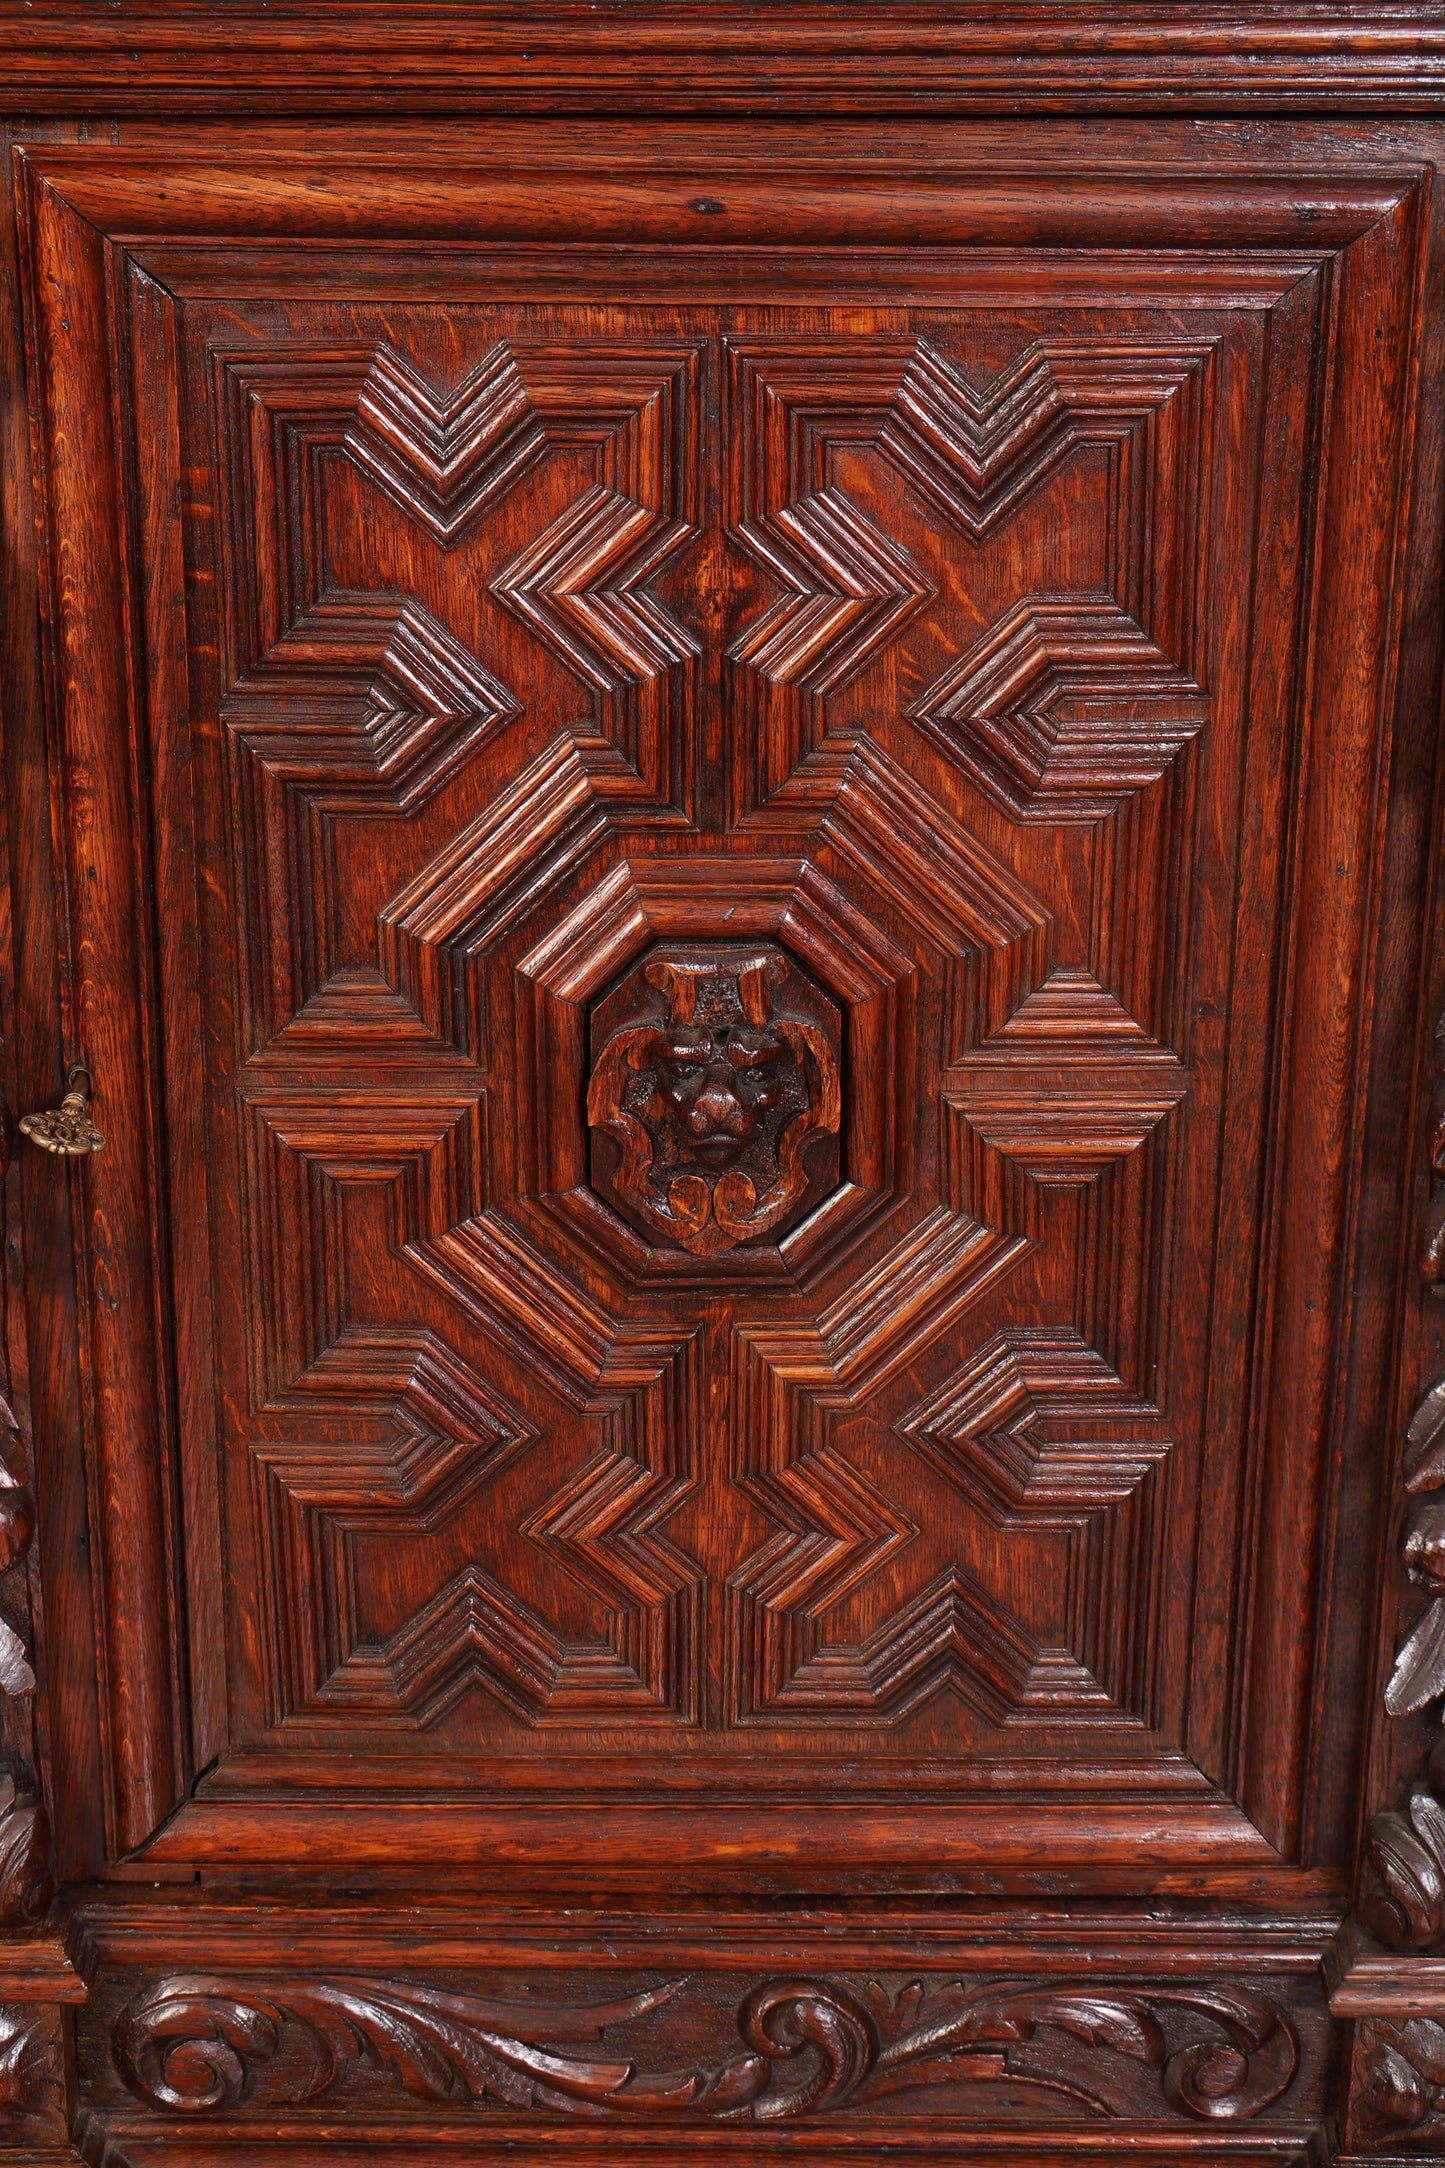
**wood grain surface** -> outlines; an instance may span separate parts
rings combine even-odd
[[[5,1313],[13,1420],[0,1445],[0,2159],[171,2164],[497,2158],[1231,2162],[1439,2158],[1445,2135],[1445,1751],[1438,1380],[1445,1372],[1433,1022],[1445,1005],[1436,917],[1445,259],[1438,201],[1445,33],[1431,8],[1013,8],[370,8],[113,8],[2,5],[11,71],[4,436],[7,902],[0,989],[11,1118],[57,1101],[80,1060],[104,1148],[70,1164],[16,1144]]]

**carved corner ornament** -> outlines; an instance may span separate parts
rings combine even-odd
[[[772,1237],[799,1220],[837,1181],[842,1095],[838,1012],[784,952],[772,946],[656,950],[595,1010],[587,1116],[593,1135],[593,1187],[654,1242],[710,1258]]]
[[[519,1993],[500,1999],[377,1980],[289,1980],[273,1993],[260,1982],[181,1974],[142,1990],[117,2015],[110,2037],[115,2067],[127,2088],[150,2107],[172,2114],[226,2113],[251,2100],[309,2102],[346,2089],[354,2074],[398,2083],[414,2098],[461,2108],[491,2100],[505,2107],[579,2114],[770,2122],[836,2111],[903,2088],[947,2085],[987,2117],[992,2086],[1031,2086],[1070,2097],[1096,2116],[1150,2121],[1162,2114],[1211,2123],[1259,2115],[1287,2092],[1299,2067],[1299,2041],[1286,2013],[1254,1993],[1202,1983],[1119,1990],[1093,1982],[913,1981],[899,1988],[808,1976],[765,1980],[735,2008],[736,2037],[710,2059],[644,2071],[630,2048],[630,2033],[693,1984],[684,1976],[605,2002],[562,2002]],[[619,2031],[624,2041],[603,2050],[602,2036]]]

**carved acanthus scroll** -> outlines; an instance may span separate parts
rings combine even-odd
[[[229,2110],[252,2097],[311,2101],[342,2088],[359,2065],[383,2072],[417,2098],[463,2106],[489,2099],[514,2108],[770,2122],[832,2111],[907,2087],[952,2085],[965,2105],[976,2089],[1003,2082],[1070,2096],[1095,2116],[1231,2120],[1256,2116],[1287,2092],[1299,2065],[1298,2039],[1286,2013],[1252,1992],[1200,1983],[1115,1991],[1101,1983],[914,1981],[893,1992],[878,1983],[807,1977],[768,1979],[736,2006],[736,2041],[712,2061],[644,2072],[627,2049],[577,2051],[609,2031],[625,2031],[677,1997],[688,1982],[677,1978],[610,2002],[566,2003],[517,1996],[505,2001],[391,1982],[292,1980],[273,1996],[255,1982],[187,1974],[160,1981],[124,2007],[111,2033],[116,2068],[131,2091],[156,2109],[192,2114]]]
[[[647,1010],[611,1032],[596,1055],[588,1090],[587,1119],[613,1146],[615,1164],[597,1175],[603,1193],[657,1240],[709,1257],[764,1238],[791,1222],[836,1172],[842,1094],[837,1050],[814,1000],[811,1014],[798,998],[801,976],[779,949],[714,949],[660,952],[647,961],[640,977],[652,996]]]

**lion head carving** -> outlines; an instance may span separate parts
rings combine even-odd
[[[615,1032],[598,1053],[588,1088],[588,1123],[614,1140],[619,1158],[609,1187],[652,1234],[704,1257],[764,1238],[795,1212],[810,1189],[807,1147],[839,1130],[841,1099],[838,1059],[817,1019],[797,1013],[779,1013],[778,994],[793,974],[780,951],[720,949],[665,953],[648,960],[641,975],[654,997],[654,1015]]]

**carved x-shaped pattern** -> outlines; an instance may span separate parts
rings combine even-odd
[[[231,365],[230,396],[261,401],[361,470],[447,557],[556,452],[583,462],[592,478],[488,575],[489,591],[584,688],[586,717],[520,766],[491,751],[487,801],[428,852],[381,910],[375,960],[337,955],[337,822],[414,819],[520,717],[520,699],[412,596],[328,591],[318,565],[255,563],[235,615],[230,693],[239,833],[275,839],[241,855],[263,972],[251,995],[253,1057],[242,1073],[262,1194],[296,1193],[256,1255],[270,1336],[253,1456],[269,1482],[349,1536],[384,1524],[427,1529],[537,1433],[436,1336],[324,1316],[277,1339],[329,1215],[316,1183],[389,1191],[389,1246],[593,1426],[593,1445],[522,1523],[522,1535],[612,1620],[600,1640],[579,1646],[480,1565],[465,1566],[382,1645],[336,1645],[299,1669],[282,1698],[401,1709],[429,1722],[476,1681],[528,1720],[702,1716],[700,1647],[711,1631],[728,1641],[727,1721],[893,1723],[947,1686],[992,1724],[1138,1705],[1139,1683],[1119,1676],[1104,1615],[1148,1535],[1154,1472],[1169,1443],[1158,1418],[1069,1327],[1002,1336],[897,1422],[895,1434],[998,1524],[1072,1530],[1068,1647],[1012,1619],[965,1564],[944,1560],[855,1639],[827,1623],[885,1567],[895,1581],[920,1530],[834,1436],[840,1419],[915,1374],[1039,1237],[1039,1191],[1098,1180],[1141,1146],[1187,1089],[1186,1073],[1084,966],[1053,967],[1047,910],[877,742],[829,730],[829,704],[934,603],[935,582],[838,479],[846,456],[880,461],[936,524],[976,548],[1085,442],[1108,447],[1119,537],[1138,536],[1133,503],[1177,499],[1198,432],[1141,427],[1168,400],[1192,410],[1205,348],[1042,342],[980,392],[924,341],[494,348],[447,390],[388,346],[334,370],[337,406],[319,419],[304,362]],[[653,941],[743,937],[781,942],[848,1016],[843,1184],[795,1234],[714,1260],[654,1250],[590,1192],[579,1107],[589,1003]],[[1029,591],[884,729],[890,743],[928,742],[1014,820],[1095,821],[1160,775],[1206,718],[1200,685],[1129,611],[1144,580],[1121,540],[1115,593]],[[701,1414],[695,1338],[675,1318],[718,1287],[732,1291],[731,1480],[746,1503],[741,1554],[716,1580],[665,1527],[702,1482],[715,1418]],[[723,827],[707,856],[668,849],[667,829],[698,815],[697,726],[705,636],[723,636],[729,820],[770,829],[766,858]],[[717,617],[695,630],[666,598],[694,548],[743,551],[764,587],[735,631]],[[308,462],[274,454],[285,433],[255,434],[232,484],[244,521],[269,515]],[[702,387],[716,367],[722,426],[710,453]],[[916,1109],[934,1103],[945,1128],[920,1135]]]

